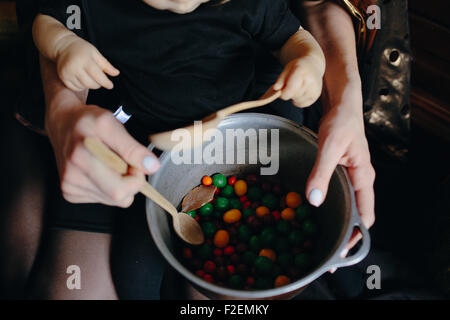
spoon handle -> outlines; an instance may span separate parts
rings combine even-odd
[[[267,97],[266,96],[266,95],[261,98],[260,100],[250,101],[239,103],[225,108],[217,112],[220,116],[225,117],[232,114],[249,109],[264,106],[274,101],[280,97],[282,93],[282,91],[276,91],[271,95]]]
[[[99,140],[93,138],[87,137],[84,141],[85,146],[94,156],[106,165],[118,173],[122,175],[126,174],[128,171],[129,165],[120,157]],[[173,216],[177,215],[178,212],[174,206],[163,196],[147,182],[141,187],[140,192],[153,201]]]

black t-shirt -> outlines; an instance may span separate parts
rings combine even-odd
[[[81,8],[82,18],[82,29],[74,31],[95,45],[99,50],[122,74],[115,80],[116,88],[120,93],[125,111],[132,114],[132,119],[147,127],[149,131],[160,131],[178,127],[202,118],[214,111],[249,98],[253,87],[255,70],[253,42],[257,42],[270,51],[280,49],[283,45],[299,28],[300,24],[289,9],[285,0],[232,0],[220,6],[214,1],[202,5],[192,13],[182,15],[166,11],[157,10],[138,0],[50,0],[41,2],[41,13],[53,16],[64,24],[72,13],[66,13],[68,7],[75,4]],[[103,90],[91,91],[90,96],[105,95]],[[117,108],[119,104],[109,108]]]

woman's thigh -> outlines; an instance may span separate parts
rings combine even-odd
[[[110,254],[111,238],[110,234],[68,230],[49,230],[43,243],[32,274],[29,291],[32,298],[43,299],[116,299],[117,297],[110,270]]]

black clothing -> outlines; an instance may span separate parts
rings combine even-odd
[[[300,23],[291,12],[285,0],[236,0],[220,5],[214,2],[204,4],[191,13],[182,15],[155,9],[140,1],[105,0],[81,1],[77,3],[82,9],[83,21],[81,30],[73,30],[95,45],[99,50],[121,73],[116,81],[125,112],[132,115],[133,121],[150,131],[160,131],[179,127],[200,119],[224,107],[250,98],[254,87],[255,71],[255,54],[252,41],[258,42],[269,51],[278,50],[300,28]],[[65,24],[70,15],[66,13],[67,7],[75,2],[71,1],[45,1],[40,12],[54,17]],[[94,99],[97,92],[93,92]]]

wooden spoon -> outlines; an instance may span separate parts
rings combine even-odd
[[[153,201],[170,214],[172,215],[173,227],[177,235],[186,242],[193,245],[198,245],[204,243],[204,236],[201,228],[197,221],[189,215],[185,213],[178,213],[178,210],[163,196],[147,182],[140,190],[140,192]],[[87,137],[84,141],[84,144],[91,153],[106,165],[115,171],[123,175],[128,173],[129,165],[121,158],[100,141],[96,139]]]
[[[212,114],[203,119],[202,122],[201,130],[194,130],[195,125],[186,126],[181,130],[186,130],[189,134],[190,140],[186,141],[186,139],[182,140],[183,145],[181,149],[191,149],[201,144],[204,140],[209,139],[208,135],[204,135],[206,130],[217,128],[220,122],[227,116],[245,110],[264,106],[274,101],[280,97],[283,91],[275,91],[271,90],[264,95],[260,100],[250,101],[244,102],[227,107]],[[172,150],[177,145],[181,142],[171,138],[173,133],[181,129],[177,129],[149,135],[149,139],[151,143],[161,150],[166,151]]]

